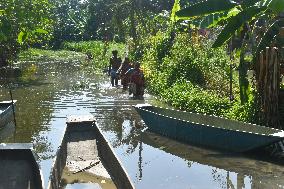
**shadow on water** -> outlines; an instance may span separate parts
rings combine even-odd
[[[166,106],[147,93],[143,99],[133,99],[120,88],[112,88],[108,77],[80,67],[80,62],[75,57],[74,62],[57,61],[49,64],[39,62],[37,65],[36,80],[25,84],[15,81],[13,91],[14,98],[18,100],[16,108],[17,127],[15,137],[9,134],[5,137],[0,137],[0,142],[33,142],[42,168],[46,186],[54,157],[65,130],[65,120],[68,115],[75,115],[91,114],[96,117],[98,125],[104,133],[128,172],[137,189],[154,189],[215,188],[284,188],[284,168],[280,165],[242,155],[227,154],[183,144],[146,131],[146,126],[132,106],[138,103],[150,103],[160,106]],[[8,89],[3,87],[0,90],[0,101],[9,99]],[[87,184],[81,185],[72,186],[72,188],[89,188],[93,187]]]

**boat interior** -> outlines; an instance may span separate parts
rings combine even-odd
[[[28,147],[31,145],[25,144],[5,145],[1,144],[0,149],[0,168],[1,172],[0,177],[0,183],[1,181],[0,189],[42,189],[43,183],[42,185],[41,175],[40,171],[35,159],[32,150]],[[16,148],[15,146],[20,146],[20,148]],[[12,148],[9,147],[12,146]]]

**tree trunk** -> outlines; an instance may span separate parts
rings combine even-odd
[[[277,128],[281,128],[279,117],[279,107],[278,109],[279,101],[280,76],[280,54],[278,49],[274,47],[272,48],[267,47],[265,51],[260,54],[259,63],[259,72],[257,80],[257,84],[259,96],[259,105],[261,109],[260,113],[261,118],[261,122],[270,127]]]
[[[283,88],[280,92],[279,90],[279,113],[281,129],[284,129],[284,91]],[[283,73],[284,67],[284,48],[283,46],[279,46],[280,52],[280,71],[282,75],[284,75],[284,71]],[[284,44],[284,28],[283,26],[280,30],[280,34],[279,32],[280,37],[279,42],[280,40],[280,44]],[[284,13],[282,13],[283,14],[284,16]]]

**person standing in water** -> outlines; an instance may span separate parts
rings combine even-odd
[[[133,92],[133,97],[138,98],[142,98],[144,94],[145,85],[145,81],[143,72],[140,68],[140,64],[139,63],[135,63],[134,65],[134,69],[130,69],[129,72],[131,72],[130,75],[130,79],[129,94],[132,94]]]
[[[120,59],[122,58],[118,57],[118,52],[119,51],[116,50],[112,51],[112,57],[110,59],[108,73],[110,77],[111,75],[111,82],[112,86],[117,86],[118,84],[118,76],[117,72],[121,65],[122,60]]]
[[[118,71],[119,74],[121,79],[121,83],[123,87],[124,92],[126,89],[127,91],[129,80],[129,74],[126,74],[127,72],[131,67],[130,59],[127,57],[126,56]]]

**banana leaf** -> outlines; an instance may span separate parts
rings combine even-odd
[[[279,33],[281,27],[284,27],[284,19],[280,19],[280,20],[275,21],[267,30],[264,35],[261,39],[254,54],[256,55],[254,56],[258,56],[262,50],[266,49],[265,48],[270,46],[272,41]]]
[[[176,12],[180,10],[180,0],[175,0],[174,7],[173,5],[171,16],[171,21],[174,22],[177,20]]]
[[[221,32],[218,36],[214,43],[212,47],[215,48],[222,46],[227,40],[231,38],[231,37],[241,26],[247,22],[248,22],[255,16],[265,10],[267,9],[264,7],[252,6],[254,7],[248,7],[250,8],[246,9],[235,16],[230,18],[228,23]]]
[[[177,16],[183,18],[187,18],[206,15],[219,12],[228,11],[233,8],[237,6],[238,4],[229,0],[206,0],[208,1],[203,1],[193,4],[186,8],[182,9],[176,13]]]
[[[225,16],[224,13],[215,13],[208,15],[203,18],[200,23],[199,27],[202,28],[207,28],[215,26],[218,22],[221,17]]]

